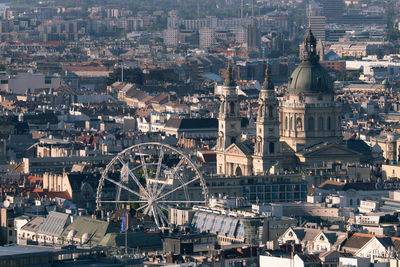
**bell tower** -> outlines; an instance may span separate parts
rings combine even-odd
[[[218,129],[219,129],[218,137],[217,150],[219,151],[223,151],[229,146],[239,140],[241,132],[241,123],[240,110],[238,96],[236,90],[236,86],[235,82],[233,78],[233,73],[231,63],[230,61],[228,62],[227,77],[223,84],[220,107],[218,119],[219,123]]]
[[[270,65],[267,63],[265,75],[265,80],[262,87],[258,101],[259,107],[256,123],[256,140],[253,159],[253,172],[256,174],[262,174],[267,172],[271,166],[277,163],[281,157],[281,148],[279,140],[279,121],[278,108],[279,104],[275,95],[274,86],[271,77]]]

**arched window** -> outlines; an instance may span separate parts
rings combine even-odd
[[[269,142],[269,153],[272,154],[275,152],[275,147],[273,142]]]
[[[234,102],[230,102],[229,106],[230,104],[230,114],[233,115],[235,114],[235,103]]]
[[[331,118],[330,115],[327,119],[327,130],[331,130]]]
[[[297,118],[296,123],[296,128],[300,130],[302,129],[302,119],[301,118]]]
[[[351,207],[353,204],[353,199],[350,199],[349,204]]]
[[[272,118],[273,116],[273,108],[274,107],[270,106],[268,108],[268,114],[269,118]]]
[[[315,130],[314,119],[313,117],[309,117],[308,120],[308,129],[309,131],[313,131]]]
[[[238,176],[242,176],[242,171],[240,167],[239,166],[236,168],[235,175]]]
[[[324,121],[323,117],[319,117],[318,120],[318,129],[319,131],[323,131],[324,129]]]
[[[285,120],[285,128],[287,131],[288,127],[288,118],[286,115]]]

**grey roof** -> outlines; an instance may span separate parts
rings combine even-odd
[[[65,226],[69,223],[69,215],[67,214],[62,213],[53,211],[51,211],[44,221],[40,226],[38,232],[39,234],[43,234],[56,237],[60,236],[63,231]]]
[[[389,237],[375,237],[386,249],[391,247],[395,247],[394,246],[393,240]]]
[[[254,152],[254,146],[250,141],[246,140],[247,141],[240,142],[236,142],[235,144],[244,154],[249,155],[253,154]]]
[[[218,120],[214,118],[170,118],[167,122],[165,126],[165,128],[172,128],[180,130],[191,129],[218,129]]]
[[[16,256],[33,254],[44,253],[50,253],[54,251],[54,249],[50,248],[29,247],[19,246],[12,246],[6,247],[2,246],[4,247],[0,247],[0,258],[2,259],[6,259],[6,257],[10,257],[11,256],[16,257]]]
[[[37,217],[30,221],[21,228],[21,230],[29,231],[34,232],[36,232],[39,228],[41,224],[45,221],[45,218],[43,217]]]
[[[109,222],[97,220],[85,217],[80,216],[75,219],[74,222],[67,226],[63,232],[61,236],[65,239],[67,239],[68,235],[72,229],[76,231],[74,238],[82,239],[86,233],[89,237],[87,241],[88,243],[90,239],[92,245],[98,245],[100,242],[109,231],[109,227],[110,223]]]

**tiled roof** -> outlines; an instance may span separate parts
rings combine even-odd
[[[355,233],[346,241],[345,242],[343,246],[344,250],[347,248],[352,249],[357,249],[357,250],[364,246],[373,236],[374,235],[367,234]]]
[[[152,102],[156,103],[160,103],[169,98],[169,94],[165,93],[161,93],[161,94],[157,96],[152,99]]]
[[[67,191],[56,192],[52,192],[47,190],[39,190],[35,189],[32,193],[33,193],[33,197],[38,198],[42,198],[46,196],[49,199],[61,198],[63,199],[70,200],[72,199],[70,195]]]

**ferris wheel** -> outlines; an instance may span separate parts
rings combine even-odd
[[[132,146],[124,150],[114,157],[106,167],[102,175],[98,185],[96,201],[98,210],[115,208],[122,204],[130,204],[136,211],[152,217],[156,225],[160,228],[168,226],[168,206],[190,206],[196,204],[205,204],[208,200],[208,192],[205,181],[197,167],[189,157],[175,148],[165,144],[159,143],[144,143]]]

